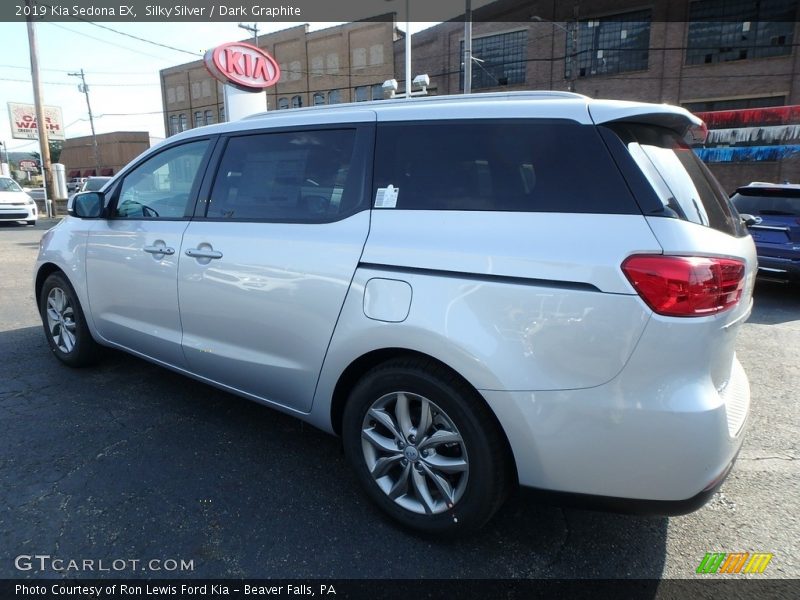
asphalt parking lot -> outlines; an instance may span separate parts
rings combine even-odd
[[[605,578],[692,578],[705,552],[767,552],[775,555],[762,577],[800,578],[800,449],[800,405],[800,288],[761,282],[756,287],[754,313],[739,335],[738,352],[752,383],[751,428],[731,477],[708,505],[691,515],[667,519],[625,516],[536,505],[523,492],[514,496],[481,534],[466,540],[444,542],[416,537],[389,524],[361,493],[343,458],[338,441],[293,419],[118,352],[109,351],[97,368],[75,371],[60,365],[47,348],[33,297],[32,271],[40,237],[49,224],[41,223],[35,228],[0,223],[0,510],[0,578],[60,576],[50,569],[19,570],[15,556],[45,554],[69,560],[140,561],[135,569],[109,573],[79,572],[70,576],[172,577],[353,578],[455,577],[468,578],[600,577]],[[168,560],[193,562],[192,571],[167,570]],[[140,570],[153,559],[164,566],[158,573]]]

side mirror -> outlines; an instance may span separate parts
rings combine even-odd
[[[74,195],[68,204],[68,214],[79,218],[90,219],[100,218],[103,214],[104,200],[104,195],[99,192],[83,192]]]
[[[761,220],[761,219],[749,214],[740,214],[740,218],[742,222],[749,227],[758,224]]]

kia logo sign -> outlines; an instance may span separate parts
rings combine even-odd
[[[260,91],[276,83],[280,77],[280,68],[276,61],[269,54],[253,45],[239,42],[234,42],[221,45],[206,52],[204,59],[207,70],[218,80],[246,91]]]

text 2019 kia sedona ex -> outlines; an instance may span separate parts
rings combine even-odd
[[[34,284],[47,338],[55,356],[72,367],[90,364],[100,346],[114,347],[295,416],[343,438],[344,450],[367,494],[392,517],[411,528],[441,534],[470,530],[485,524],[516,484],[648,512],[675,514],[698,508],[725,478],[740,447],[749,406],[749,383],[735,355],[736,334],[750,312],[756,261],[754,245],[722,190],[683,139],[704,129],[700,120],[678,107],[590,99],[573,93],[528,92],[374,102],[275,112],[184,132],[147,151],[98,192],[78,194],[69,217],[43,237]]]

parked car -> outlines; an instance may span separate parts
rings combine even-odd
[[[88,178],[84,177],[77,177],[70,179],[67,183],[67,187],[68,193],[75,193],[81,190],[81,188]]]
[[[86,179],[80,189],[80,191],[99,191],[106,183],[113,178],[106,176],[93,176]]]
[[[748,227],[755,242],[758,258],[759,274],[768,278],[790,281],[800,281],[800,184],[783,184],[754,182],[748,185],[738,188],[731,199],[740,213],[753,217],[748,220]]]
[[[0,177],[0,221],[23,221],[30,225],[34,225],[38,218],[38,211],[35,202],[27,192],[13,179],[9,177]]]
[[[75,195],[70,217],[44,235],[35,271],[35,292],[50,349],[60,361],[75,367],[92,363],[100,346],[114,347],[289,414],[342,437],[345,452],[367,494],[391,517],[411,528],[445,536],[484,525],[517,483],[603,507],[659,514],[680,514],[700,507],[727,476],[742,442],[749,408],[749,382],[735,354],[736,333],[750,313],[757,257],[752,239],[714,178],[683,139],[702,134],[702,121],[679,107],[591,99],[568,92],[523,92],[374,102],[274,112],[177,134],[132,162],[102,190]]]

